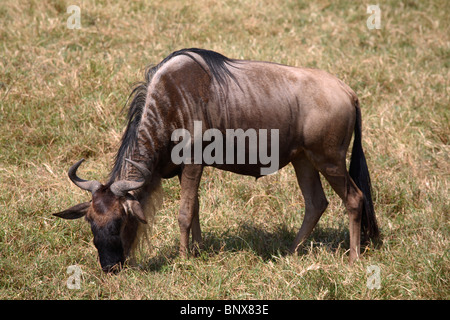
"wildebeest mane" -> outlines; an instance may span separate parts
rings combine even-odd
[[[228,58],[219,53],[213,51],[195,48],[177,50],[172,53],[155,66],[147,68],[145,75],[145,81],[137,83],[134,87],[125,104],[125,108],[129,105],[127,117],[127,127],[122,137],[120,146],[116,155],[114,165],[110,175],[110,183],[118,179],[125,178],[122,171],[125,163],[124,159],[130,156],[137,144],[138,129],[146,103],[147,89],[154,75],[163,65],[176,56],[184,55],[189,57],[194,61],[207,73],[211,75],[213,80],[216,80],[222,90],[226,89],[229,78],[238,83],[234,76],[228,68],[230,66],[236,67],[231,64],[238,62]],[[209,70],[209,73],[204,67],[192,53],[198,54],[205,62]]]

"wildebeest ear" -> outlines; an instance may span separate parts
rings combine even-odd
[[[76,205],[58,213],[54,213],[53,215],[64,219],[77,219],[82,217],[87,214],[88,209],[90,206],[91,202],[85,202]]]
[[[133,214],[142,223],[147,224],[147,219],[146,221],[145,215],[141,206],[138,200],[134,199],[134,197],[127,197],[127,199],[123,204],[124,208],[128,215],[129,214]]]

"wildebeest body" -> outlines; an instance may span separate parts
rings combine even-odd
[[[181,129],[194,134],[197,139],[212,128],[226,135],[229,130],[256,131],[258,142],[262,137],[261,132],[278,133],[278,140],[268,139],[267,154],[277,154],[278,169],[292,162],[305,202],[305,219],[290,249],[293,253],[309,235],[328,204],[322,188],[319,172],[324,176],[344,202],[349,214],[350,226],[350,261],[355,260],[359,256],[361,226],[365,236],[375,238],[379,235],[370,192],[370,179],[361,143],[361,112],[357,96],[347,85],[327,72],[315,69],[291,67],[273,63],[230,59],[212,51],[197,49],[185,49],[173,53],[156,66],[147,70],[145,82],[136,87],[131,96],[128,125],[126,129],[106,188],[110,187],[115,196],[111,199],[128,209],[120,214],[138,214],[140,221],[144,221],[145,204],[151,195],[153,186],[163,178],[168,178],[178,175],[181,185],[180,211],[178,219],[181,233],[180,254],[187,253],[190,232],[195,243],[201,247],[202,240],[199,219],[198,189],[205,162],[199,162],[194,159],[180,164],[173,161],[171,152],[179,141],[174,141],[172,134]],[[225,161],[209,164],[217,168],[241,174],[260,177],[262,167],[267,166],[259,161],[255,163],[240,163]],[[349,175],[346,166],[346,155],[353,132],[355,136]],[[245,153],[245,159],[249,159],[253,145],[248,143],[242,148],[233,150],[236,157],[238,152]],[[201,125],[201,135],[195,135],[196,123]],[[209,143],[200,139],[202,151]],[[94,199],[98,185],[97,181],[92,191]],[[225,148],[222,150],[224,157],[229,150]],[[63,212],[56,215],[63,217],[67,214]],[[79,178],[70,179],[79,184]],[[69,208],[71,218],[75,216]]]

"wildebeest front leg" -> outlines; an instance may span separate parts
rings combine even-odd
[[[203,243],[199,219],[199,203],[198,196],[197,196],[195,205],[194,210],[194,214],[191,228],[192,234],[192,240],[194,252],[194,254],[198,254],[199,250],[203,248]]]
[[[181,189],[181,193],[180,210],[178,219],[180,230],[180,255],[186,257],[189,246],[189,238],[190,230],[192,230],[193,241],[197,243],[200,247],[202,241],[199,220],[199,212],[198,190],[203,169],[202,165],[191,164],[184,167],[180,177]]]

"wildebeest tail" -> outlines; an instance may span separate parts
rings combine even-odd
[[[368,168],[365,156],[362,148],[361,135],[361,110],[357,99],[355,103],[356,114],[356,118],[354,132],[354,140],[349,171],[350,176],[362,192],[364,196],[363,209],[362,213],[361,228],[365,239],[371,239],[376,240],[379,236],[379,230],[375,214],[371,192],[371,182]]]

